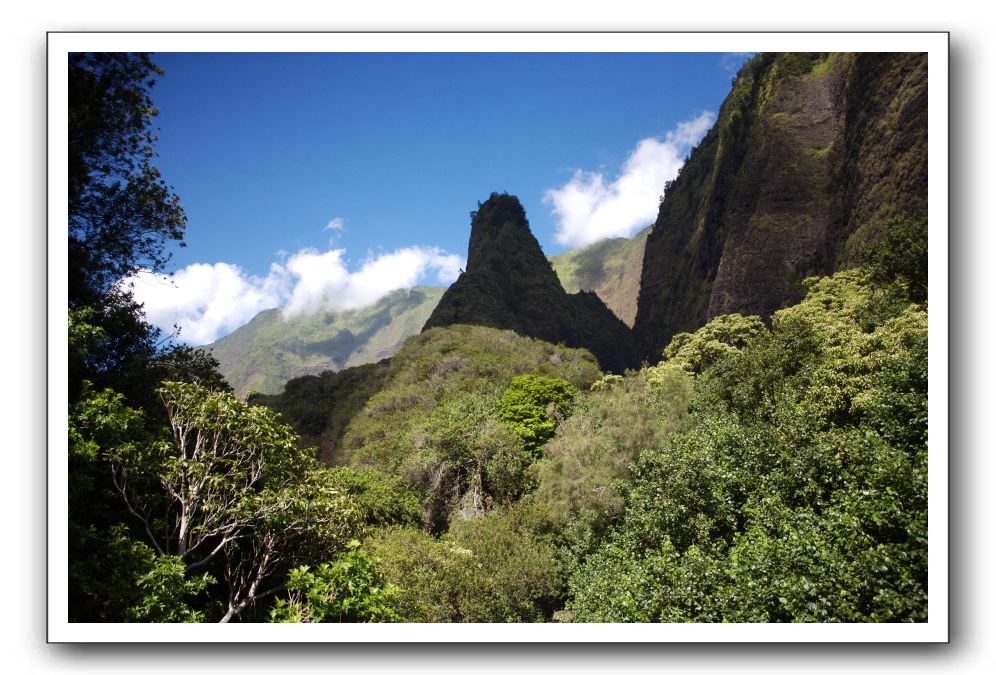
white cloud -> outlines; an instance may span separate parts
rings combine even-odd
[[[675,178],[687,153],[702,137],[715,121],[715,113],[706,112],[693,119],[682,122],[662,140],[653,137],[640,140],[627,158],[620,174],[615,180],[608,181],[602,173],[577,170],[569,181],[560,188],[546,190],[543,201],[551,205],[557,222],[555,237],[556,241],[571,248],[585,246],[605,238],[630,236],[655,220],[664,183]]]
[[[287,269],[295,278],[294,290],[284,308],[284,315],[288,317],[313,312],[324,306],[334,309],[354,309],[370,305],[392,291],[415,286],[433,269],[439,282],[447,284],[455,280],[459,269],[464,263],[462,258],[439,249],[414,246],[376,256],[369,256],[355,273],[348,270],[342,256],[345,250],[335,249],[322,253],[312,249],[302,250],[287,261]]]
[[[175,325],[181,328],[180,340],[195,345],[208,343],[240,326],[261,311],[277,306],[288,291],[290,278],[286,270],[278,264],[272,264],[268,275],[262,278],[246,274],[239,266],[223,263],[207,264],[197,263],[181,269],[168,278],[147,272],[141,272],[130,279],[136,300],[143,303],[147,320],[170,333]]]
[[[235,265],[224,263],[207,264],[197,263],[184,268],[169,277],[143,272],[125,281],[132,284],[136,300],[144,304],[147,320],[169,332],[175,324],[181,327],[180,340],[195,345],[207,344],[241,326],[265,309],[282,307],[285,318],[314,312],[324,307],[338,310],[355,309],[370,305],[392,291],[412,287],[427,280],[433,271],[437,283],[448,284],[455,280],[465,263],[462,258],[437,248],[413,246],[374,256],[368,256],[356,271],[349,271],[342,248],[323,252],[313,249],[304,249],[290,256],[282,263],[272,263],[266,277],[252,276]]]
[[[336,217],[331,219],[325,227],[324,230],[328,230],[337,231],[342,230],[345,224],[344,218],[340,217]]]

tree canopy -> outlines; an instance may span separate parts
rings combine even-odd
[[[74,53],[69,55],[69,146],[68,150],[70,307],[91,303],[120,279],[140,269],[159,270],[170,258],[167,243],[181,243],[187,219],[178,198],[154,165],[156,139],[153,122],[158,113],[149,94],[156,77],[163,74],[147,54],[115,53]]]

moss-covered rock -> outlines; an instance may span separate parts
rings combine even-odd
[[[768,318],[773,312],[800,300],[805,292],[802,279],[858,265],[863,246],[882,237],[888,221],[897,216],[921,218],[926,216],[926,124],[927,58],[925,54],[760,54],[742,67],[712,129],[693,152],[676,180],[669,184],[645,251],[634,334],[641,357],[656,362],[674,334],[694,330],[718,315],[736,313]]]
[[[456,324],[478,325],[512,330],[521,335],[592,351],[604,370],[619,372],[638,364],[629,328],[593,293],[567,294],[530,230],[524,210],[516,196],[494,194],[480,206],[472,218],[467,269],[447,291],[426,323],[423,330]]]

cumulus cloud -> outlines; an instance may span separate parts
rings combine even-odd
[[[433,269],[439,282],[448,284],[455,280],[464,261],[458,256],[438,249],[414,246],[401,249],[375,257],[369,256],[355,272],[349,272],[343,259],[344,249],[335,249],[322,253],[313,249],[306,249],[288,259],[286,268],[295,278],[294,288],[283,310],[286,317],[315,312],[323,306],[335,309],[354,309],[370,305],[392,291],[415,286]]]
[[[344,218],[340,217],[336,217],[331,219],[324,229],[326,230],[337,231],[341,230],[344,226],[345,222]]]
[[[226,263],[192,264],[167,277],[143,271],[123,282],[131,285],[136,300],[144,304],[147,319],[154,325],[170,332],[175,324],[181,328],[180,340],[195,345],[207,344],[243,325],[261,311],[281,306],[285,318],[316,312],[323,308],[338,310],[355,309],[371,305],[392,291],[412,287],[426,280],[434,272],[437,283],[448,284],[455,280],[465,263],[462,258],[437,248],[413,246],[375,256],[369,255],[354,272],[348,268],[344,249],[333,249],[323,252],[313,249],[304,249],[288,257],[281,263],[273,262],[266,277],[250,275],[237,266]]]
[[[136,300],[143,303],[147,320],[152,324],[170,332],[175,325],[181,328],[180,340],[196,345],[206,344],[240,326],[261,311],[277,306],[288,292],[290,279],[288,272],[281,265],[273,263],[266,278],[248,274],[238,266],[225,263],[205,264],[196,262],[167,277],[143,271],[129,279]]]
[[[665,181],[675,179],[687,153],[711,127],[715,119],[715,113],[705,112],[695,118],[679,123],[675,129],[666,133],[663,140],[651,137],[640,140],[627,158],[619,175],[613,180],[607,180],[603,173],[578,170],[564,186],[546,191],[543,201],[551,206],[556,220],[555,241],[570,248],[585,246],[605,238],[630,236],[655,220]]]

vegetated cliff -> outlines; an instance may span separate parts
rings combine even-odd
[[[219,362],[219,370],[240,397],[252,391],[277,395],[291,378],[380,361],[397,351],[406,338],[417,333],[443,294],[445,289],[419,286],[412,289],[394,291],[369,307],[354,310],[336,311],[324,309],[312,314],[283,319],[280,309],[266,310],[229,335],[206,347]]]
[[[629,328],[592,292],[566,293],[530,229],[522,206],[516,196],[493,194],[472,216],[467,269],[442,297],[423,329],[459,324],[479,325],[512,330],[522,335],[574,347],[587,348],[595,355],[604,370],[616,372],[638,365]]]
[[[608,239],[549,258],[550,262],[566,292],[593,291],[625,324],[632,327],[635,320],[644,252],[650,228],[648,227],[631,238],[620,238]]]
[[[802,279],[858,265],[863,244],[881,237],[886,222],[894,216],[926,217],[927,183],[927,54],[917,53],[788,54],[762,54],[747,62],[738,75],[715,124],[689,158],[678,177],[666,186],[658,217],[647,240],[634,331],[640,356],[654,362],[676,332],[695,330],[715,316],[733,312],[766,317],[803,297]]]

